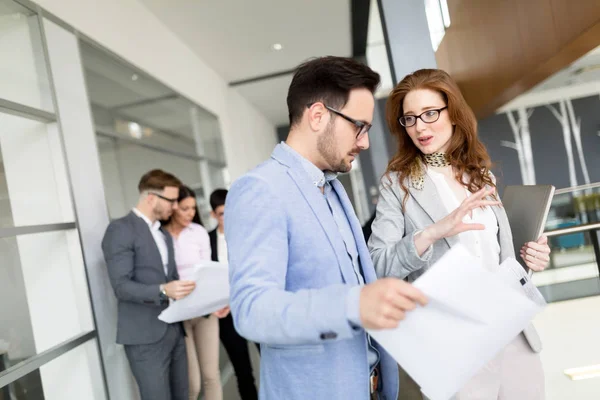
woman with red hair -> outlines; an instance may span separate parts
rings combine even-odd
[[[424,68],[407,76],[392,90],[386,106],[386,118],[391,133],[398,141],[398,151],[389,163],[381,185],[376,217],[373,223],[369,246],[378,277],[392,276],[412,282],[421,275],[453,246],[460,243],[490,271],[497,270],[505,259],[515,257],[512,236],[506,213],[500,204],[493,175],[490,171],[491,161],[486,149],[477,134],[477,121],[456,84],[445,71]],[[539,354],[541,343],[533,326],[529,326],[464,386],[457,395],[458,400],[536,400],[544,398],[544,376]],[[546,237],[542,236],[536,241],[523,244],[520,255],[531,270],[541,271],[548,265],[550,251]]]

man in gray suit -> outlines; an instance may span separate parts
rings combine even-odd
[[[195,287],[194,281],[180,281],[177,273],[174,256],[173,240],[167,231],[161,228],[159,221],[168,219],[177,205],[180,182],[176,177],[161,170],[152,170],[142,177],[138,186],[140,195],[138,205],[126,216],[111,222],[104,236],[102,246],[111,282],[118,301],[117,343],[123,344],[132,370],[139,387],[142,400],[188,400],[188,379],[187,362],[183,328],[180,323],[168,324],[161,321],[156,317],[168,306],[170,300],[178,300],[188,295]]]

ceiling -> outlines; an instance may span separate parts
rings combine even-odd
[[[574,62],[570,65],[547,79],[532,89],[533,92],[537,92],[556,88],[597,81],[600,81],[600,46],[599,46]]]
[[[170,2],[162,0],[139,0],[205,62],[228,82],[237,82],[291,70],[304,61],[312,57],[329,55],[352,56],[351,0],[304,0],[300,3],[296,0],[227,0],[217,1],[181,0]],[[286,96],[292,74],[234,86],[275,125],[284,125],[288,123]],[[276,52],[272,47],[276,42],[283,46],[282,50]]]
[[[596,95],[600,94],[600,45],[568,66],[548,78],[527,92],[519,96],[500,108],[497,112],[503,112],[516,109],[522,107],[533,107],[541,105],[554,103],[567,98],[573,99],[578,98]]]

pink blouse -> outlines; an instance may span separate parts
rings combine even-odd
[[[179,275],[181,280],[189,279],[194,271],[194,265],[204,260],[211,261],[211,248],[209,235],[205,228],[196,223],[192,223],[180,233],[178,238],[173,238],[174,246],[175,259]]]

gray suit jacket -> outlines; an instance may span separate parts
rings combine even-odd
[[[161,302],[159,285],[170,281],[179,279],[174,258],[173,242],[169,233],[163,230],[165,235],[169,254],[168,273],[166,277],[160,253],[148,226],[144,220],[131,212],[125,217],[112,221],[107,229],[102,242],[102,247],[108,270],[111,283],[118,301],[117,343],[128,345],[132,345],[156,343],[165,335],[168,325],[157,318],[161,311],[168,306],[168,302]]]
[[[372,225],[372,233],[368,245],[378,277],[393,276],[411,282],[415,280],[427,270],[453,246],[459,242],[459,238],[455,236],[437,241],[422,257],[418,255],[414,242],[414,235],[421,230],[445,217],[447,212],[435,186],[434,182],[426,174],[424,185],[422,190],[415,189],[406,182],[409,192],[405,210],[402,210],[403,192],[398,182],[398,176],[395,172],[390,174],[391,182],[385,176],[382,181],[377,209],[376,217]],[[505,210],[501,207],[491,207],[497,218],[499,228],[498,239],[500,246],[500,263],[510,257],[515,258],[511,231]],[[540,339],[534,327],[530,325],[523,332],[533,351],[540,352],[542,347]]]

